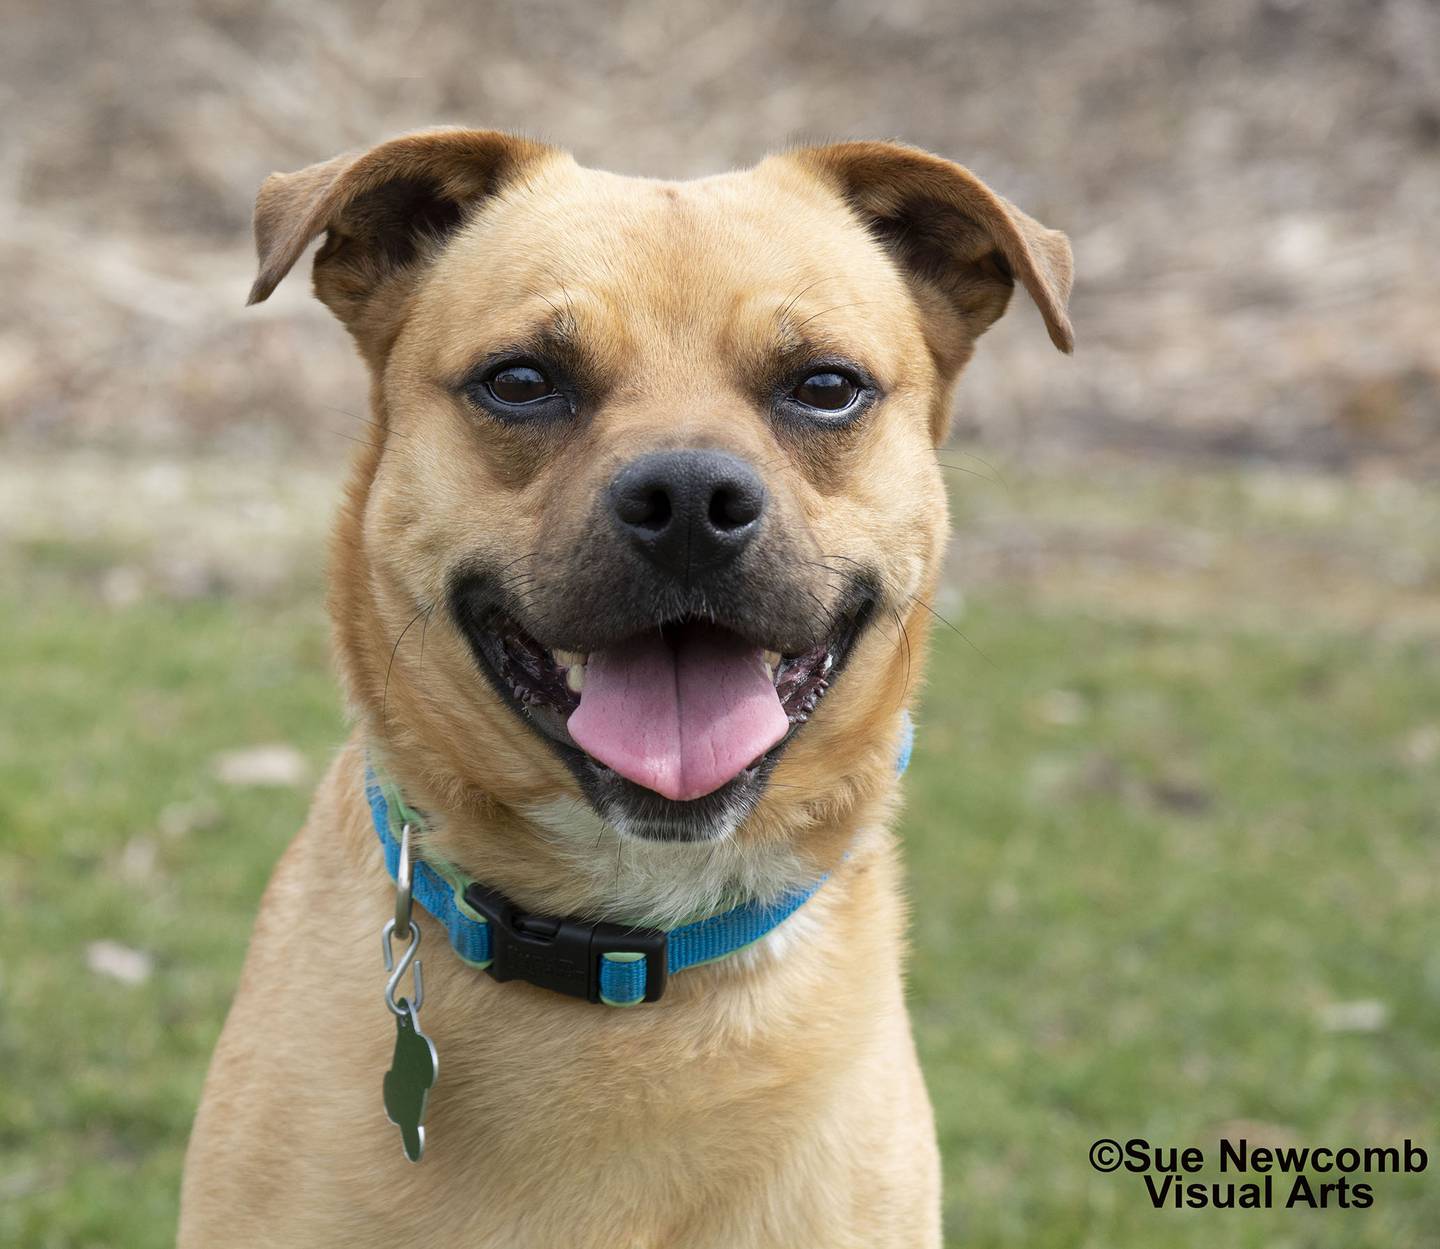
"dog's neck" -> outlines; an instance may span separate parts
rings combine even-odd
[[[870,841],[884,839],[895,765],[882,766],[883,784],[858,786],[850,801],[833,804],[822,819],[767,820],[761,811],[739,830],[723,838],[698,842],[644,840],[617,830],[581,799],[558,795],[515,809],[406,782],[424,773],[407,769],[402,761],[374,750],[410,803],[427,813],[417,851],[451,863],[470,877],[497,888],[528,910],[668,930],[747,902],[770,902],[835,870],[846,855],[862,859]]]
[[[587,805],[571,798],[558,798],[528,809],[527,820],[564,865],[563,874],[574,892],[575,905],[618,923],[669,928],[729,909],[741,902],[773,899],[815,878],[815,867],[782,842],[758,843],[731,835],[719,840],[700,842],[657,842],[640,840],[614,829]]]

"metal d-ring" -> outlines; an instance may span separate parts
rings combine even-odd
[[[413,870],[411,847],[412,826],[407,820],[402,827],[396,878],[396,895],[394,929],[402,939],[409,937],[411,930]]]
[[[422,966],[416,957],[422,934],[418,924],[411,925],[409,943],[402,951],[397,961],[394,955],[392,944],[394,934],[398,931],[398,923],[393,919],[387,922],[382,932],[382,947],[386,971],[391,973],[385,986],[384,997],[387,1007],[397,1016],[404,1016],[408,1010],[418,1012],[423,1002]],[[402,978],[413,962],[414,973],[413,984],[413,996],[397,1000],[396,991]]]

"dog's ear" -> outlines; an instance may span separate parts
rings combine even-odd
[[[248,303],[262,302],[270,295],[316,236],[328,234],[315,259],[315,292],[353,332],[376,288],[421,263],[464,219],[467,209],[544,161],[561,155],[556,149],[495,131],[451,129],[420,132],[389,141],[364,153],[343,155],[294,173],[270,175],[261,186],[255,206],[254,229],[259,268]]]
[[[794,151],[788,157],[833,187],[861,217],[874,235],[889,249],[926,306],[960,317],[960,339],[941,333],[931,344],[944,367],[962,365],[974,340],[1003,313],[1017,278],[1038,306],[1055,347],[1067,353],[1073,349],[1073,331],[1065,309],[1072,280],[1072,255],[1066,235],[1046,228],[999,196],[964,167],[915,148],[885,142],[848,142]]]

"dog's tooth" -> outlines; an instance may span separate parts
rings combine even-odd
[[[571,667],[585,664],[586,656],[582,653],[566,651],[557,649],[553,651],[554,659],[560,666]]]
[[[769,650],[762,651],[761,657],[767,668],[773,671],[778,665],[781,659],[780,653]]]
[[[578,694],[583,691],[585,674],[585,667],[583,663],[575,663],[568,667],[566,674],[566,685],[573,692]]]

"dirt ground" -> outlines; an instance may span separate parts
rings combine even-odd
[[[9,0],[1,68],[0,202],[8,225],[0,242],[0,446],[40,450],[69,445],[128,455],[195,454],[332,461],[365,401],[362,377],[341,331],[295,280],[263,309],[241,308],[251,275],[248,213],[260,179],[417,126],[445,121],[519,129],[570,147],[586,162],[642,174],[691,177],[743,164],[794,138],[893,135],[959,159],[1075,243],[1077,354],[1068,362],[1052,354],[1033,311],[1021,301],[984,344],[961,398],[960,434],[1027,462],[1103,449],[1146,459],[1204,458],[1433,475],[1440,467],[1440,341],[1433,225],[1440,198],[1440,10],[1423,0],[1213,0],[1203,5],[1113,0],[1071,5],[1048,0],[735,3],[533,3],[175,0],[123,5]]]

